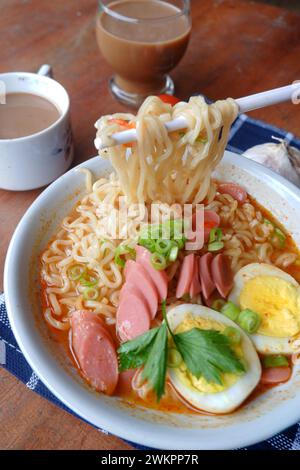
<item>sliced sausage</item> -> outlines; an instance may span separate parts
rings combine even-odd
[[[245,202],[247,198],[247,193],[243,188],[238,185],[234,183],[222,183],[220,184],[219,184],[217,189],[219,193],[224,194],[228,194],[234,198],[236,200],[241,203]]]
[[[144,267],[147,272],[150,276],[153,282],[156,287],[159,297],[160,302],[167,298],[168,286],[168,277],[165,271],[161,271],[157,270],[152,266],[151,261],[151,253],[146,249],[138,245],[136,248],[136,261]]]
[[[231,269],[229,259],[223,254],[217,254],[213,259],[211,264],[211,268],[212,278],[214,282],[215,286],[222,297],[225,298],[227,297],[233,286],[233,273]]]
[[[142,295],[146,302],[152,319],[154,319],[156,315],[158,308],[158,293],[154,284],[150,276],[144,267],[140,264],[131,260],[131,265],[126,271],[126,282],[124,286],[121,291],[121,296],[126,286],[133,286]]]
[[[197,295],[201,292],[201,286],[199,274],[199,257],[196,257],[195,255],[194,264],[194,269],[191,283],[189,293],[191,298],[195,297]]]
[[[176,296],[177,298],[181,298],[186,294],[188,294],[190,290],[193,277],[194,269],[194,264],[195,258],[194,254],[190,254],[184,258],[180,269],[179,277],[176,290]]]
[[[115,395],[122,396],[127,395],[127,396],[131,394],[132,392],[132,381],[136,373],[137,369],[130,369],[119,373],[119,379]]]
[[[144,333],[150,329],[151,317],[148,307],[144,299],[138,291],[129,285],[122,288],[122,291],[116,317],[116,326],[119,336],[122,341],[128,341]]]
[[[211,265],[213,257],[212,253],[207,253],[201,257],[199,261],[199,268],[201,287],[202,292],[205,299],[209,299],[215,289],[215,284],[212,277],[211,270]]]
[[[273,368],[267,368],[263,369],[261,379],[261,383],[266,384],[272,384],[285,382],[289,380],[292,372],[290,367],[275,367]]]
[[[179,276],[179,278],[176,290],[176,296],[178,299],[183,297],[184,295],[189,293],[193,277],[194,271],[195,254],[191,254],[187,256],[183,260]]]
[[[77,311],[72,314],[71,323],[72,345],[72,350],[83,374],[93,388],[108,395],[112,395],[116,387],[118,380],[118,362],[116,350],[112,339],[103,322],[94,314],[88,311]]]

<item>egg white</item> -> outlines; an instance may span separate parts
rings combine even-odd
[[[298,282],[290,275],[277,267],[264,263],[252,263],[245,266],[238,271],[234,277],[234,286],[229,296],[229,300],[240,307],[239,300],[241,292],[245,284],[250,280],[258,276],[273,276],[278,277],[290,283],[294,286],[300,288]],[[271,354],[292,354],[297,351],[297,346],[296,337],[285,337],[287,338],[267,336],[258,333],[250,335],[250,336],[258,352],[266,355]]]
[[[261,374],[261,365],[256,351],[252,343],[249,338],[238,325],[223,315],[209,308],[200,305],[192,304],[182,304],[169,310],[167,315],[171,330],[175,331],[179,324],[184,321],[186,313],[190,313],[194,317],[198,316],[209,320],[216,321],[226,326],[230,326],[238,329],[241,335],[241,346],[247,367],[246,372],[240,376],[234,384],[225,390],[215,393],[204,393],[188,387],[181,381],[176,372],[175,369],[169,368],[168,373],[169,378],[174,388],[185,401],[191,404],[194,408],[216,414],[223,414],[231,412],[243,403],[257,385],[260,380]]]

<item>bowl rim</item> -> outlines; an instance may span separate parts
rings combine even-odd
[[[256,418],[250,422],[236,423],[224,433],[222,426],[216,429],[203,429],[174,428],[170,434],[170,427],[145,421],[138,420],[141,426],[128,426],[127,420],[122,420],[122,415],[117,419],[111,417],[109,408],[99,402],[100,415],[95,416],[88,411],[89,405],[82,401],[76,400],[76,394],[72,397],[67,396],[61,383],[63,382],[60,367],[55,374],[55,380],[51,369],[50,358],[36,360],[38,353],[38,346],[31,342],[22,321],[22,305],[18,304],[14,288],[17,284],[16,255],[22,240],[22,232],[26,228],[31,217],[39,208],[40,203],[47,199],[48,195],[55,192],[62,181],[69,181],[75,169],[85,167],[92,170],[98,159],[100,165],[105,162],[98,157],[94,157],[73,168],[59,178],[43,191],[27,210],[17,226],[10,243],[6,256],[4,272],[4,286],[6,306],[11,327],[18,344],[28,363],[44,384],[61,402],[80,417],[91,424],[123,439],[131,441],[139,445],[160,449],[200,449],[229,449],[249,446],[267,439],[286,428],[295,424],[300,418],[300,393],[294,397],[284,401],[276,409]],[[300,189],[279,175],[259,164],[232,152],[225,151],[224,162],[250,172],[259,178],[263,176],[265,183],[276,184],[276,192],[285,192],[287,199],[289,194],[296,198],[300,208]],[[241,426],[247,428],[247,432],[241,432]],[[273,419],[266,419],[270,415],[273,414]],[[128,420],[132,419],[128,413]]]

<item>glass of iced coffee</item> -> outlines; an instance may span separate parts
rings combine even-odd
[[[97,25],[96,30],[98,43],[103,56],[111,66],[115,74],[110,80],[109,85],[113,94],[117,99],[125,104],[138,107],[147,96],[155,94],[174,94],[174,83],[168,74],[181,60],[187,48],[191,31],[190,0],[99,0],[100,10],[97,17]]]

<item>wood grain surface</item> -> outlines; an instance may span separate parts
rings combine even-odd
[[[284,85],[300,78],[300,15],[286,10],[248,1],[226,0],[192,0],[193,18],[193,30],[191,42],[186,55],[172,75],[175,81],[177,95],[183,99],[198,91],[216,99],[231,96],[235,98],[267,89]],[[111,71],[102,59],[96,44],[94,27],[98,3],[94,0],[74,0],[70,1],[54,0],[0,0],[0,72],[17,71],[36,71],[43,62],[53,65],[55,78],[67,88],[71,98],[72,120],[76,151],[74,165],[93,156],[94,123],[100,115],[125,109],[113,100],[108,91],[107,84]],[[5,371],[0,369],[0,449],[130,449],[129,445],[118,439],[103,434],[37,396]],[[0,191],[0,292],[2,288],[2,273],[6,251],[15,226],[40,191],[16,192]],[[255,112],[251,116],[264,120],[300,135],[300,107],[288,103]]]

